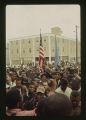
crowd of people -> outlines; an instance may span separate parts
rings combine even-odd
[[[57,69],[55,69],[54,64],[44,64],[43,67],[44,72],[42,73],[39,72],[39,66],[36,64],[34,67],[33,64],[29,64],[25,66],[24,65],[16,67],[7,67],[6,70],[6,115],[9,116],[56,116],[60,115],[67,116],[71,116],[76,115],[74,116],[80,115],[81,111],[81,67],[79,63],[78,64],[66,62],[61,61],[57,66]]]

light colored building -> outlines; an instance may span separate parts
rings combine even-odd
[[[23,63],[23,64],[27,64],[31,62],[35,63],[34,64],[35,66],[35,64],[39,59],[39,54],[40,38],[40,34],[38,35],[28,36],[26,37],[10,39],[9,42],[9,53],[10,61],[10,65],[19,65]],[[48,33],[42,34],[42,41],[44,50],[45,60],[49,61],[51,63],[53,60],[54,62],[55,54],[55,35],[56,35],[57,42],[58,46],[58,52],[60,60],[64,60],[71,61],[71,62],[76,59],[76,44],[75,40],[62,36],[57,34],[54,34],[54,32],[52,33]],[[79,61],[81,57],[80,52],[80,42],[78,42],[78,57]]]

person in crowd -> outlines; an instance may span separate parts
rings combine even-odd
[[[55,80],[54,79],[50,79],[50,83],[49,81],[48,85],[50,89],[49,95],[50,95],[54,94],[57,87],[57,84]]]
[[[76,115],[74,116],[80,115],[81,111],[81,93],[79,91],[73,90],[71,93],[70,99],[72,104],[73,112],[72,110],[72,115]]]
[[[27,79],[26,73],[25,70],[22,70],[20,73],[21,77]]]
[[[47,87],[45,90],[45,96],[47,97],[51,95],[50,93],[51,91],[50,87]]]
[[[22,84],[24,85],[28,85],[30,82],[25,71],[26,70],[22,70],[20,73],[20,76],[22,80]]]
[[[19,109],[26,111],[27,110],[32,111],[38,107],[41,100],[44,101],[46,101],[43,99],[45,99],[56,94],[59,94],[64,95],[68,98],[70,99],[71,92],[75,90],[75,91],[80,92],[81,90],[81,77],[79,74],[80,69],[80,65],[68,62],[68,63],[62,61],[58,63],[58,69],[55,69],[54,62],[52,64],[48,63],[45,65],[44,63],[43,69],[44,67],[44,72],[42,73],[41,74],[39,70],[39,66],[36,62],[36,66],[35,66],[31,63],[26,66],[27,65],[22,65],[17,67],[17,66],[6,68],[6,94],[12,90],[13,90],[17,89],[20,93],[23,99],[23,102],[20,106],[20,102],[19,105]],[[74,115],[78,113],[74,112],[73,112]],[[75,109],[71,111],[78,111]],[[74,102],[72,103],[71,101],[72,105]],[[76,107],[77,109],[79,108],[77,107]],[[52,106],[51,108],[53,108]],[[74,94],[75,96],[75,93]],[[45,105],[45,102],[44,103]],[[73,105],[72,106],[73,108]]]
[[[26,91],[24,85],[22,85],[22,81],[20,77],[18,77],[16,81],[16,86],[15,86],[11,89],[18,89],[21,95],[23,96],[24,95]]]
[[[42,74],[41,77],[41,82],[46,82],[47,80],[46,74]]]
[[[36,78],[35,77],[33,81],[32,79],[32,81],[35,87],[35,91],[39,85],[39,83],[40,79]]]
[[[57,72],[56,80],[58,88],[60,86],[60,82],[61,78],[60,72]]]
[[[22,111],[20,108],[21,105],[22,107],[23,100],[18,89],[11,89],[11,90],[7,92],[6,97],[6,104],[7,108],[6,113],[7,116],[35,116],[35,110],[27,111]]]
[[[29,87],[28,88],[28,94],[23,96],[24,102],[24,109],[27,110],[31,110],[35,108],[36,104],[36,98],[35,87],[33,83],[30,83]]]
[[[6,73],[6,92],[7,92],[13,87],[12,84],[12,79],[10,74],[8,73]]]
[[[58,81],[57,76],[58,78],[57,72],[52,72],[51,76],[52,74],[52,79],[54,79],[54,82],[55,80],[58,86]]]
[[[74,77],[75,77],[79,79],[81,79],[81,77],[79,75],[79,71],[80,70],[76,69],[74,71]]]
[[[52,72],[51,77],[52,75],[52,79],[56,79],[57,77],[57,72]]]
[[[71,85],[71,89],[74,90],[80,91],[81,89],[81,79],[80,79],[76,77],[76,78],[73,79]]]
[[[43,82],[43,86],[45,89],[45,90],[49,87],[47,82]]]
[[[12,85],[13,87],[16,86],[16,81],[18,77],[17,73],[15,72],[17,71],[14,71],[10,73],[12,80]]]
[[[72,91],[72,89],[68,87],[68,80],[66,78],[62,78],[60,84],[61,86],[55,90],[56,93],[60,93],[66,95],[70,100],[70,95]]]
[[[35,88],[34,83],[30,83],[28,87],[28,94],[26,94],[22,97],[24,97],[24,102],[34,97],[35,93]]]
[[[37,104],[38,106],[38,102],[42,99],[46,97],[45,94],[45,88],[44,87],[40,85],[37,89],[36,93],[37,92],[36,98]]]
[[[41,117],[45,116],[49,117],[53,116],[52,117],[60,116],[64,115],[62,116],[71,116],[72,114],[72,105],[70,101],[67,96],[64,95],[59,93],[57,93],[55,94],[50,96],[46,98],[41,100],[38,104],[36,111],[37,116],[43,116]]]
[[[23,85],[23,96],[26,95],[28,95],[28,89],[26,85]]]
[[[63,71],[62,74],[62,78],[67,78],[67,71]]]
[[[73,81],[74,77],[72,74],[68,74],[67,78],[68,82],[68,85],[71,89],[72,83],[72,79]]]

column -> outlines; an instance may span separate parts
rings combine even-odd
[[[21,53],[21,39],[20,41],[20,64],[22,64],[22,60]]]
[[[12,65],[11,57],[10,46],[10,41],[9,43],[9,56],[10,64],[10,68]]]
[[[49,38],[49,62],[51,65],[51,44],[50,35]]]
[[[35,67],[35,60],[34,49],[34,38],[33,41],[33,61]]]
[[[70,40],[68,40],[69,42],[69,63],[70,61]]]
[[[61,40],[61,61],[62,59],[62,47],[63,49],[62,42],[62,37]]]

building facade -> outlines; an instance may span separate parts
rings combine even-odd
[[[63,60],[72,62],[76,60],[76,40],[71,39],[63,36],[61,35],[62,33],[61,29],[58,27],[53,27],[55,28],[51,28],[51,33],[42,34],[41,37],[42,35],[42,42],[44,51],[45,61],[49,61],[50,64],[53,60],[54,62],[55,56],[55,37],[56,35],[57,44],[58,48],[59,60]],[[9,55],[10,65],[16,65],[32,63],[35,65],[39,60],[39,55],[40,39],[40,34],[38,35],[28,36],[26,37],[10,39],[9,42]],[[80,63],[81,55],[80,40],[79,42],[78,40],[78,54],[77,52],[78,58],[78,60]]]
[[[24,37],[16,39],[11,39],[9,42],[9,53],[10,65],[19,65],[23,63],[23,64],[27,64],[33,62],[35,64],[39,59],[39,51],[40,39],[40,35],[38,35],[34,36]],[[76,44],[75,40],[70,39],[65,37],[56,35],[56,37],[58,48],[58,52],[60,60],[64,60],[71,61],[76,60]],[[51,63],[53,60],[54,62],[55,54],[55,35],[53,34],[42,34],[42,40],[44,52],[45,59]],[[80,42],[78,42],[78,59],[80,62]]]

